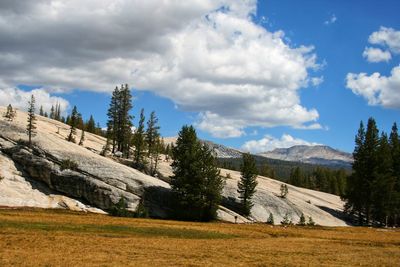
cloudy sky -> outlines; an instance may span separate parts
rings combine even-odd
[[[373,116],[382,130],[389,131],[392,123],[399,119],[400,97],[400,2],[396,0],[337,1],[321,0],[294,1],[286,0],[193,0],[189,1],[133,0],[28,0],[24,1],[2,0],[0,4],[0,105],[11,103],[21,109],[25,108],[28,97],[33,93],[46,110],[58,102],[67,113],[75,104],[86,119],[91,114],[104,126],[111,91],[120,83],[129,83],[135,98],[132,112],[136,117],[142,107],[149,113],[154,109],[160,119],[163,136],[175,136],[183,124],[194,124],[200,137],[245,150],[258,152],[300,144],[325,144],[349,152],[353,150],[354,138],[359,122]]]

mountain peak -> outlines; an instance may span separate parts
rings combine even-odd
[[[287,148],[277,148],[271,151],[267,152],[259,153],[258,155],[269,158],[282,160],[289,161],[294,161],[314,164],[325,165],[337,165],[350,166],[353,161],[352,154],[344,152],[325,145],[316,145],[312,146],[306,145],[297,145]]]

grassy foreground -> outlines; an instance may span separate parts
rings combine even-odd
[[[0,210],[0,266],[92,266],[185,265],[212,266],[219,265],[244,266],[250,265],[269,266],[274,265],[297,266],[347,266],[351,265],[388,266],[397,266],[400,262],[400,231],[388,229],[352,228],[325,228],[319,227],[311,228],[267,226],[263,224],[239,225],[220,223],[194,223],[170,221],[126,218],[116,218],[102,215],[78,213],[56,210]]]

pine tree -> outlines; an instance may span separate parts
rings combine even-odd
[[[144,156],[145,145],[146,145],[145,141],[145,137],[144,122],[145,122],[144,109],[141,109],[140,117],[138,126],[133,135],[133,146],[135,147],[134,158],[134,162],[137,167],[140,167],[144,162],[143,158]]]
[[[116,144],[117,138],[116,139],[118,127],[118,120],[119,103],[118,99],[119,99],[120,92],[118,87],[116,87],[112,94],[112,95],[109,108],[107,112],[108,119],[107,123],[107,127],[108,131],[107,135],[110,140],[112,140],[112,153],[114,153],[116,148]]]
[[[11,104],[10,103],[7,107],[6,113],[5,113],[4,117],[9,121],[13,121],[16,115],[16,111],[13,108]]]
[[[280,194],[281,198],[286,198],[288,193],[288,186],[285,184],[281,184],[280,189]]]
[[[86,131],[90,133],[95,133],[96,129],[95,121],[92,115],[90,115],[90,117],[86,124]]]
[[[81,135],[79,143],[80,146],[83,146],[83,142],[85,141],[85,131],[83,130],[81,130]]]
[[[241,173],[241,178],[238,184],[238,193],[240,194],[239,198],[241,199],[241,211],[245,216],[249,216],[251,212],[251,208],[254,206],[251,200],[256,190],[255,190],[258,183],[256,180],[257,176],[257,170],[256,163],[254,157],[247,153],[244,153],[242,158]]]
[[[53,119],[55,118],[54,108],[53,104],[50,111],[50,118]]]
[[[71,111],[70,122],[70,132],[67,138],[68,141],[71,142],[75,143],[76,128],[78,121],[78,113],[77,108],[78,107],[74,106],[72,112]]]
[[[171,164],[174,174],[171,178],[171,185],[176,203],[176,216],[181,219],[190,220],[196,220],[207,221],[216,218],[216,211],[221,198],[221,193],[223,185],[223,181],[219,174],[215,159],[210,151],[206,146],[202,146],[197,137],[195,129],[191,126],[184,126],[180,132],[177,140],[176,145],[173,149],[173,163]]]
[[[48,113],[46,112],[44,112],[44,117],[48,118]]]
[[[373,218],[377,221],[382,225],[387,225],[390,214],[393,207],[395,195],[394,188],[395,190],[395,178],[393,172],[393,165],[392,161],[391,148],[386,134],[383,132],[379,141],[379,146],[377,155],[378,157],[377,176],[372,185],[372,208]]]
[[[269,224],[274,225],[274,218],[272,213],[271,212],[268,218],[266,223]]]
[[[61,119],[61,108],[59,103],[56,104],[55,112],[55,116],[54,114],[55,120],[60,121]]]
[[[27,122],[28,122],[26,131],[28,136],[28,141],[30,147],[32,144],[32,136],[34,136],[36,132],[35,131],[36,127],[35,124],[36,119],[35,112],[35,99],[33,95],[31,95],[31,98],[29,102],[28,103],[28,118]]]
[[[355,148],[353,154],[354,161],[352,165],[353,172],[351,176],[348,177],[346,191],[344,199],[346,200],[345,209],[348,212],[352,214],[357,212],[360,226],[363,222],[363,201],[365,197],[365,185],[363,181],[365,174],[365,166],[366,162],[365,157],[365,130],[363,122],[361,120],[358,132],[355,138]]]
[[[377,152],[379,145],[379,131],[377,128],[375,120],[373,118],[369,118],[367,126],[367,129],[365,137],[365,144],[364,142],[365,150],[365,172],[364,181],[365,187],[364,185],[365,191],[364,208],[366,219],[366,223],[369,224],[371,216],[372,200],[373,185],[375,180],[377,179],[378,172],[377,168],[378,164],[378,152]]]
[[[125,86],[121,85],[120,98],[120,121],[119,125],[120,125],[118,137],[118,150],[122,152],[127,159],[129,155],[130,142],[132,134],[132,126],[133,126],[132,122],[133,116],[129,114],[129,113],[132,108],[132,98],[129,87],[126,83]]]
[[[300,215],[299,221],[297,225],[301,226],[305,226],[306,225],[306,221],[305,217],[303,213],[301,213],[301,217]]]
[[[40,116],[44,116],[43,106],[41,104],[40,108],[39,113]]]
[[[389,140],[391,151],[393,168],[393,175],[395,180],[394,185],[394,196],[391,204],[390,213],[390,217],[392,225],[396,226],[398,219],[400,216],[400,141],[396,122],[395,124],[394,122],[391,132]]]
[[[159,147],[157,147],[157,139],[158,141],[160,135],[159,132],[160,127],[158,125],[158,119],[156,116],[154,111],[150,113],[150,117],[147,123],[147,128],[145,138],[147,145],[148,151],[148,155],[150,159],[150,174],[154,174],[155,170],[154,169],[154,162],[155,158],[159,153]]]

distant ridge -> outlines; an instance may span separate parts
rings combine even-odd
[[[300,162],[312,164],[334,166],[342,166],[351,167],[352,161],[353,163],[353,158],[351,154],[338,150],[332,148],[328,146],[320,145],[312,146],[302,145],[298,145],[288,148],[279,148],[272,150],[274,151],[260,153],[257,155],[269,158],[290,161]]]

